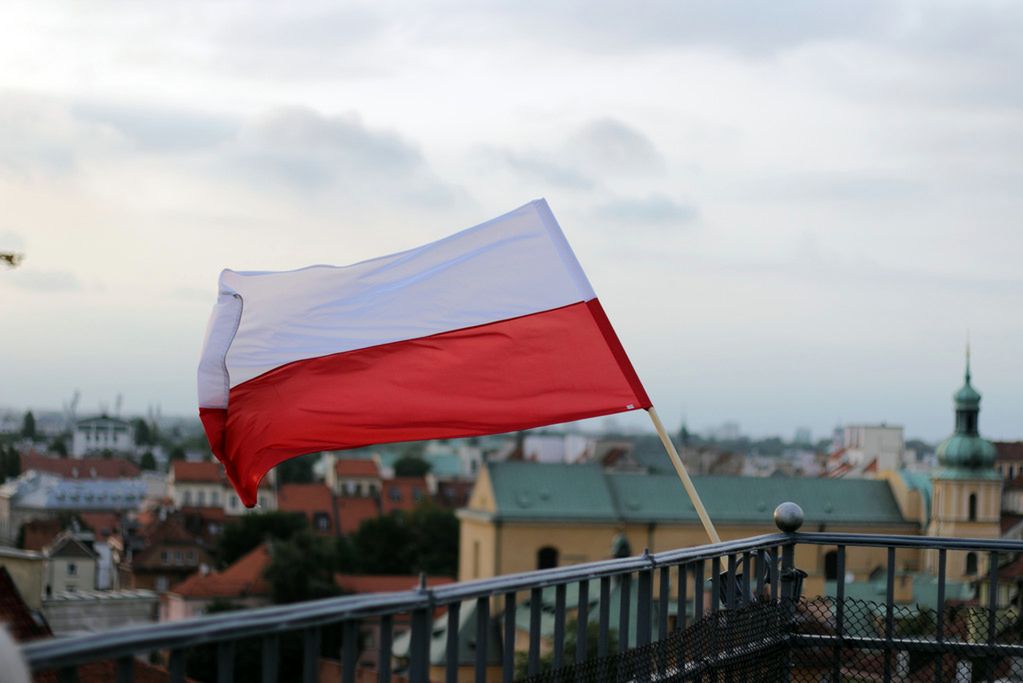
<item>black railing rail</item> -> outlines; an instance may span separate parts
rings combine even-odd
[[[525,665],[530,675],[541,671],[541,650],[551,649],[554,666],[578,664],[595,655],[610,656],[610,630],[617,629],[619,652],[643,647],[704,618],[706,612],[739,608],[764,599],[789,604],[798,597],[799,573],[793,562],[798,545],[836,546],[836,598],[830,633],[785,634],[788,644],[832,650],[835,681],[839,680],[844,650],[855,646],[884,652],[884,680],[893,680],[892,653],[950,646],[943,617],[948,551],[972,551],[990,554],[987,645],[995,646],[998,555],[1023,553],[1023,541],[813,532],[800,534],[801,510],[792,505],[789,518],[776,516],[781,533],[669,551],[384,594],[348,596],[283,606],[259,608],[26,644],[22,649],[32,671],[58,671],[60,680],[75,681],[78,665],[115,660],[118,681],[132,681],[135,659],[163,652],[171,681],[185,681],[186,654],[194,647],[215,646],[215,671],[202,672],[206,680],[233,681],[236,642],[251,639],[260,640],[262,681],[277,681],[280,665],[280,637],[296,633],[303,639],[301,680],[317,681],[321,639],[327,629],[338,629],[343,638],[339,659],[343,681],[355,681],[358,653],[355,645],[360,624],[373,623],[378,629],[376,679],[391,681],[395,616],[406,616],[411,632],[403,667],[411,683],[426,683],[431,667],[430,655],[436,609],[447,608],[444,681],[459,680],[459,666],[472,666],[475,681],[486,681],[489,667],[500,665],[504,682],[515,678],[515,602],[528,594],[530,603]],[[897,548],[938,551],[938,615],[934,636],[901,637],[895,632],[894,613]],[[883,637],[864,639],[845,634],[844,610],[846,554],[849,547],[887,548],[887,573]],[[459,662],[459,613],[469,601],[475,601],[473,662]],[[566,586],[578,587],[575,652],[566,651]],[[542,648],[541,626],[544,588],[554,588],[554,625],[549,648]],[[587,652],[587,624],[595,619],[598,624],[597,652]],[[491,637],[491,608],[497,609],[503,632],[499,640]],[[618,588],[619,623],[611,623],[612,580]],[[970,648],[959,637],[949,652]],[[705,605],[705,578],[713,598]],[[1016,656],[1020,646],[1001,647]],[[671,606],[677,611],[674,623],[669,620]],[[939,661],[935,680],[943,680]],[[289,672],[288,680],[299,680],[297,672]],[[599,597],[598,607],[589,607]]]

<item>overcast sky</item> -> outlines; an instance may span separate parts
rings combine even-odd
[[[841,420],[903,423],[909,435],[938,439],[952,430],[951,394],[961,382],[966,331],[972,338],[975,382],[984,395],[981,429],[989,437],[1023,439],[1023,81],[1023,4],[1016,2],[822,2],[526,2],[288,3],[268,2],[74,3],[33,1],[0,8],[0,247],[27,254],[20,269],[0,269],[0,406],[56,408],[79,387],[85,413],[123,393],[128,413],[159,403],[165,414],[194,414],[196,361],[220,269],[288,269],[315,263],[343,264],[422,244],[544,196],[548,199],[662,416],[675,428],[683,415],[696,430],[734,418],[747,433],[790,435],[801,425],[821,436]]]

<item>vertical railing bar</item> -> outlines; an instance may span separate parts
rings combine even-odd
[[[305,628],[303,635],[303,683],[317,683],[319,676],[318,665],[321,633],[319,628]]]
[[[719,587],[721,567],[720,557],[716,556],[712,558],[711,569],[711,612],[715,613],[719,610],[720,594],[720,585]]]
[[[413,611],[411,617],[409,676],[410,683],[428,683],[430,632],[430,610],[422,607]]]
[[[620,576],[620,605],[618,639],[618,653],[625,653],[629,648],[629,641],[631,613],[631,573],[625,573]]]
[[[799,597],[794,590],[794,561],[795,547],[794,543],[790,542],[781,547],[781,568],[778,574],[780,586],[780,594],[785,616],[785,626],[786,633],[794,628],[795,604]],[[792,648],[785,648],[785,654],[784,667],[782,672],[781,683],[787,683],[791,680],[792,670]]]
[[[940,644],[944,642],[944,623],[945,603],[947,560],[947,552],[945,548],[941,548],[938,552],[938,586],[937,605],[936,628],[936,641]],[[939,655],[935,659],[936,663],[935,674],[935,683],[941,683],[943,680],[943,657]]]
[[[608,655],[609,645],[610,598],[610,577],[605,576],[600,578],[599,626],[598,643],[598,657],[603,658]]]
[[[558,584],[555,588],[555,613],[553,649],[552,663],[555,669],[559,668],[563,665],[565,630],[566,592],[566,584]]]
[[[530,593],[530,621],[529,632],[528,675],[534,675],[539,672],[540,660],[540,639],[542,596],[542,589],[538,587],[533,587]]]
[[[586,661],[587,653],[588,628],[589,612],[589,580],[581,580],[578,587],[577,624],[576,645],[575,660],[577,664],[581,664]]]
[[[261,655],[262,665],[261,672],[262,683],[275,683],[278,681],[279,669],[279,639],[277,635],[267,635],[262,638]]]
[[[232,683],[234,676],[234,655],[235,641],[222,641],[217,644],[217,679],[218,683]]]
[[[688,598],[687,593],[688,585],[688,565],[679,565],[677,569],[677,579],[678,583],[677,594],[677,607],[676,630],[681,630],[685,628],[687,620]]]
[[[391,662],[393,642],[393,616],[388,614],[381,617],[380,622],[380,642],[377,659],[378,683],[390,683],[391,679]]]
[[[502,655],[502,683],[512,683],[514,676],[515,642],[516,630],[516,592],[510,592],[505,595],[504,616],[504,645]]]
[[[889,683],[892,679],[892,645],[894,634],[894,592],[896,565],[896,550],[894,546],[887,546],[886,606],[885,627],[884,674],[883,681]]]
[[[476,620],[475,667],[475,683],[486,683],[490,615],[489,614],[489,596],[483,596],[476,599]]]
[[[171,651],[168,664],[168,668],[171,683],[184,683],[185,677],[185,652],[179,648]]]
[[[134,658],[131,656],[117,658],[117,668],[116,677],[117,683],[131,683],[134,679]]]
[[[651,625],[652,615],[651,610],[652,602],[653,572],[649,568],[638,573],[637,591],[636,646],[641,647],[651,643]]]
[[[737,605],[737,593],[736,589],[737,575],[737,556],[734,554],[729,554],[727,561],[727,578],[725,587],[726,593],[726,599],[725,604],[728,609],[735,609]]]
[[[998,601],[998,553],[993,551],[989,554],[988,579],[988,633],[987,638],[989,645],[995,642],[997,633],[996,620]],[[985,658],[985,665],[988,683],[994,682],[995,662],[990,658]]]
[[[445,683],[457,683],[460,662],[459,657],[459,644],[460,614],[461,602],[454,602],[447,606],[446,631],[445,668]]]
[[[341,677],[342,683],[355,683],[358,654],[358,644],[359,622],[355,620],[345,620],[342,625]],[[317,661],[317,680],[319,680],[318,663]],[[316,650],[320,650],[319,643]]]
[[[845,579],[846,546],[838,545],[836,553],[836,594],[835,617],[835,633],[838,638],[833,650],[833,666],[832,677],[833,683],[839,683],[841,679],[842,659],[842,640],[844,633]]]
[[[670,567],[666,566],[660,569],[660,577],[658,611],[658,640],[662,640],[666,639],[668,631],[669,612],[670,602]]]
[[[771,601],[777,602],[780,595],[780,585],[778,563],[778,547],[772,547],[769,552],[769,568],[771,588]]]
[[[752,565],[752,553],[746,552],[743,557],[743,575],[742,592],[741,596],[743,605],[749,605],[752,601],[752,586],[753,582]]]
[[[699,560],[694,563],[694,579],[693,588],[694,610],[694,621],[698,622],[704,617],[704,594],[705,590],[704,583],[704,560]]]
[[[763,592],[764,572],[766,569],[763,556],[763,550],[754,553],[755,590],[755,594],[758,601],[763,599]]]

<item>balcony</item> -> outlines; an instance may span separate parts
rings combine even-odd
[[[348,597],[207,616],[203,618],[28,644],[22,649],[34,672],[55,671],[59,681],[77,681],[80,667],[111,661],[119,683],[135,680],[138,660],[157,663],[170,681],[184,681],[186,675],[212,681],[320,681],[326,672],[343,681],[607,681],[992,681],[1023,680],[1023,621],[1020,617],[1018,583],[1006,583],[1005,562],[1023,552],[1023,542],[797,531],[803,521],[799,508],[786,503],[774,513],[780,533],[658,553],[387,594]],[[971,566],[984,572],[968,582],[949,579],[950,567]],[[916,595],[906,577],[916,577],[922,587]],[[877,558],[880,562],[867,577],[862,574]],[[334,662],[324,668],[324,653]]]

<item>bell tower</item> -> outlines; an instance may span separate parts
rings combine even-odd
[[[927,532],[929,536],[968,538],[998,538],[1000,534],[1000,519],[1002,479],[994,467],[996,450],[993,444],[980,436],[978,423],[981,395],[971,384],[970,351],[967,345],[965,379],[964,384],[953,396],[955,408],[955,432],[939,445],[937,450],[938,466],[932,474],[933,498],[930,521]],[[984,574],[987,570],[988,557],[986,553],[950,552],[947,557],[947,577],[953,580],[968,580]],[[928,553],[927,564],[931,571],[937,571],[937,553]]]

